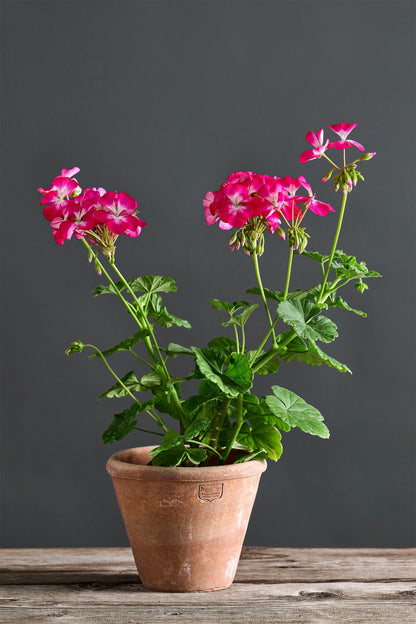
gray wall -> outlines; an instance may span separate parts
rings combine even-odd
[[[339,208],[340,197],[319,182],[326,165],[320,161],[299,165],[306,131],[342,121],[360,123],[353,136],[378,156],[361,167],[367,179],[351,196],[340,246],[383,274],[364,295],[349,293],[350,303],[369,312],[366,320],[337,309],[330,315],[339,325],[342,337],[328,349],[353,369],[353,376],[295,363],[284,366],[275,379],[261,379],[257,390],[265,392],[270,382],[291,388],[323,412],[332,435],[329,442],[294,431],[284,437],[284,456],[264,474],[246,542],[252,545],[309,546],[410,546],[413,542],[414,472],[414,345],[406,335],[413,328],[414,182],[410,169],[414,155],[413,2],[401,1],[109,1],[31,1],[1,2],[3,55],[2,214],[3,397],[2,410],[2,545],[9,547],[124,545],[126,540],[104,461],[117,448],[151,442],[140,434],[112,447],[103,447],[99,436],[121,405],[94,399],[112,383],[100,362],[78,355],[66,359],[64,349],[75,338],[107,347],[133,332],[132,324],[111,297],[92,300],[91,292],[100,280],[86,261],[84,249],[76,239],[58,248],[41,213],[36,187],[46,185],[62,167],[81,166],[80,185],[123,190],[137,198],[148,226],[138,240],[119,240],[118,263],[128,277],[151,273],[173,276],[178,282],[180,295],[168,295],[171,311],[192,321],[192,330],[166,331],[166,340],[201,346],[222,330],[219,314],[210,309],[207,298],[238,299],[255,283],[250,258],[227,248],[228,235],[204,224],[201,200],[207,190],[215,190],[230,172],[241,168],[274,175],[306,175],[319,195]],[[262,263],[265,286],[281,289],[286,269],[287,249],[277,237],[269,237]],[[310,249],[328,250],[337,219],[309,216]],[[310,262],[297,257],[294,271],[303,287],[318,279]],[[253,339],[261,335],[262,312],[253,325]],[[123,373],[129,365],[121,357],[115,362]]]

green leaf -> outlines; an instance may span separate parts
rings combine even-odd
[[[151,463],[154,466],[174,467],[179,466],[182,462],[186,455],[186,451],[185,446],[181,444],[165,450],[162,450],[153,455]]]
[[[362,317],[367,317],[367,314],[364,312],[353,308],[343,299],[339,296],[335,298],[331,298],[331,296],[326,299],[326,304],[330,307],[338,307],[352,312]]]
[[[319,340],[326,343],[332,342],[334,340],[338,337],[337,326],[333,321],[322,315],[319,315],[308,322],[307,326],[308,328],[308,334],[309,339]],[[317,336],[313,339],[312,332]]]
[[[252,386],[254,374],[245,356],[234,352],[230,357],[230,362],[224,373],[225,376],[232,381],[244,391],[249,390]]]
[[[300,361],[312,366],[318,366],[323,364],[336,369],[341,372],[351,372],[347,365],[340,363],[340,362],[324,353],[313,340],[309,339],[309,348],[300,338],[296,338],[288,344],[285,351],[279,351],[279,358],[287,362],[294,361]]]
[[[208,347],[214,348],[222,352],[229,357],[232,353],[236,351],[236,341],[229,337],[220,337],[212,339],[208,344]]]
[[[222,374],[222,368],[226,360],[226,356],[219,350],[210,348],[200,349],[192,346],[197,365],[201,373],[210,381],[219,387],[220,390],[230,397],[236,397],[242,390],[227,381],[224,381]]]
[[[125,387],[132,393],[146,389],[141,385],[141,384],[132,370],[125,375],[121,379],[123,385],[118,382],[98,397],[98,401],[105,397],[110,398],[116,398],[120,397],[129,396],[129,394],[125,388]]]
[[[207,456],[207,452],[205,449],[199,448],[186,448],[185,450],[185,454],[188,460],[195,465],[196,465],[200,464],[206,460]]]
[[[150,451],[149,456],[152,457],[158,453],[162,451],[170,449],[182,444],[183,444],[183,438],[177,431],[173,430],[168,430],[163,437],[160,445],[156,448]]]
[[[129,408],[125,409],[122,413],[114,415],[113,420],[102,435],[102,440],[104,444],[111,444],[122,439],[132,431],[137,423],[136,417],[142,410],[142,406],[134,402]]]
[[[332,342],[338,335],[336,325],[329,319],[321,315],[316,317],[316,315],[320,312],[320,308],[309,301],[284,301],[279,304],[278,309],[278,314],[287,324],[291,326],[300,337],[307,339],[320,340],[324,342]]]
[[[321,359],[321,363],[325,364],[330,367],[336,369],[340,372],[348,372],[352,375],[352,372],[346,364],[344,364],[324,353],[315,342],[311,340],[310,342],[309,351],[310,354],[320,358]]]
[[[322,265],[323,265],[328,261],[329,257],[329,255],[324,255],[317,252],[304,251],[302,255],[314,260],[318,262]]]
[[[211,423],[211,419],[206,417],[202,417],[195,420],[187,427],[184,433],[183,437],[185,441],[189,441],[203,433],[207,430]]]
[[[172,279],[167,277],[161,276],[145,275],[129,281],[128,282],[131,288],[135,292],[142,292],[150,294],[158,292],[163,292],[168,293],[177,291],[177,287],[175,281]]]
[[[153,318],[153,322],[157,323],[167,328],[171,327],[174,325],[187,328],[191,328],[191,326],[187,320],[181,319],[171,314],[167,310],[165,306],[158,312],[149,312],[149,317]]]
[[[193,353],[191,349],[187,348],[175,343],[170,343],[167,349],[166,349],[161,348],[160,350],[164,352],[168,357],[170,357],[174,358],[181,355],[188,355],[193,356]]]
[[[220,301],[217,299],[208,299],[211,303],[211,307],[215,309],[227,312],[231,315],[235,314],[238,311],[245,308],[250,307],[251,303],[244,301],[237,301],[230,303],[224,301]]]
[[[145,375],[141,377],[140,382],[139,382],[143,389],[150,389],[161,385],[162,380],[160,374],[154,371],[153,372],[146,374]]]
[[[329,432],[327,428],[323,423],[323,417],[319,410],[305,402],[302,398],[287,389],[277,386],[273,386],[272,389],[274,396],[270,395],[264,398],[267,406],[274,415],[290,426],[297,427],[303,431],[324,438],[329,438]]]
[[[266,297],[266,298],[280,302],[283,298],[284,293],[282,292],[284,291],[275,291],[265,288],[263,289],[264,293]],[[246,292],[248,294],[254,294],[260,296],[261,296],[261,289],[257,286],[247,289]]]
[[[127,351],[137,344],[140,341],[151,333],[146,329],[141,329],[132,336],[101,352],[104,357],[108,357],[117,352],[122,351]],[[94,353],[89,356],[89,358],[93,358],[100,357],[99,353]]]
[[[253,305],[245,301],[236,301],[232,303],[224,302],[214,299],[210,299],[211,306],[215,309],[227,312],[230,316],[229,320],[222,323],[223,326],[235,325],[243,327],[252,313],[258,306],[258,304]]]
[[[123,284],[120,280],[115,286],[115,288],[112,284],[106,285],[100,285],[96,287],[93,293],[93,297],[98,296],[104,294],[116,294],[116,295],[121,291],[123,287]]]
[[[266,423],[256,423],[248,432],[241,430],[237,440],[246,445],[250,451],[259,451],[264,450],[269,458],[275,461],[279,459],[283,451],[281,443],[281,434],[275,427]]]
[[[267,406],[265,402],[264,398],[262,398],[261,403],[248,405],[244,401],[244,405],[246,408],[246,419],[250,421],[252,425],[263,423],[270,424],[278,427],[282,431],[286,432],[290,431],[291,427],[273,414]]]

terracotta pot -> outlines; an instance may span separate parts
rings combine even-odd
[[[149,462],[149,452],[153,447],[143,447],[125,450],[115,454],[108,460],[107,470],[112,477],[116,494],[141,581],[146,588],[158,591],[173,592],[211,591],[225,588],[232,585],[261,473],[268,467],[265,461],[252,461],[244,463],[207,467],[162,467],[145,465]]]

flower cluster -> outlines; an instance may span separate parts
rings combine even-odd
[[[61,245],[73,235],[80,240],[86,236],[91,243],[99,245],[111,256],[114,252],[114,244],[119,234],[124,234],[134,238],[138,236],[146,223],[136,216],[137,202],[130,196],[123,192],[108,192],[102,188],[85,188],[83,192],[74,176],[81,170],[77,167],[68,170],[62,169],[61,174],[54,178],[50,187],[37,189],[43,196],[40,204],[45,206],[43,213],[45,217],[51,224],[52,232],[56,242]]]
[[[316,134],[312,131],[308,132],[305,137],[306,141],[313,146],[313,150],[307,150],[301,154],[299,159],[302,164],[321,157],[329,148],[333,148],[337,150],[343,150],[353,146],[364,152],[365,150],[364,146],[360,143],[347,137],[358,124],[353,124],[341,123],[327,126],[336,133],[341,140],[331,142],[327,139],[324,143],[324,136],[323,129],[320,129]],[[371,157],[375,155],[375,153],[371,153]]]
[[[250,245],[250,233],[254,233],[258,239],[265,227],[271,232],[277,231],[282,240],[286,238],[286,234],[280,226],[283,221],[287,224],[288,228],[298,228],[308,209],[318,215],[323,216],[334,210],[330,205],[316,199],[309,184],[302,175],[297,178],[262,175],[247,171],[238,171],[231,174],[219,190],[207,193],[202,203],[205,209],[205,218],[208,225],[218,222],[221,229],[239,228],[239,232],[231,238],[230,242],[233,249],[241,247],[248,253],[252,253],[253,249]],[[301,194],[295,194],[301,188]]]

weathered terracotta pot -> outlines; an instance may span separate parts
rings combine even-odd
[[[107,462],[107,470],[112,477],[116,494],[141,581],[146,588],[158,591],[173,592],[190,592],[218,590],[230,586],[233,581],[261,473],[267,469],[266,461],[252,461],[244,463],[207,467],[162,467],[145,465],[149,462],[149,452],[153,447],[142,447],[121,451],[113,455]]]

